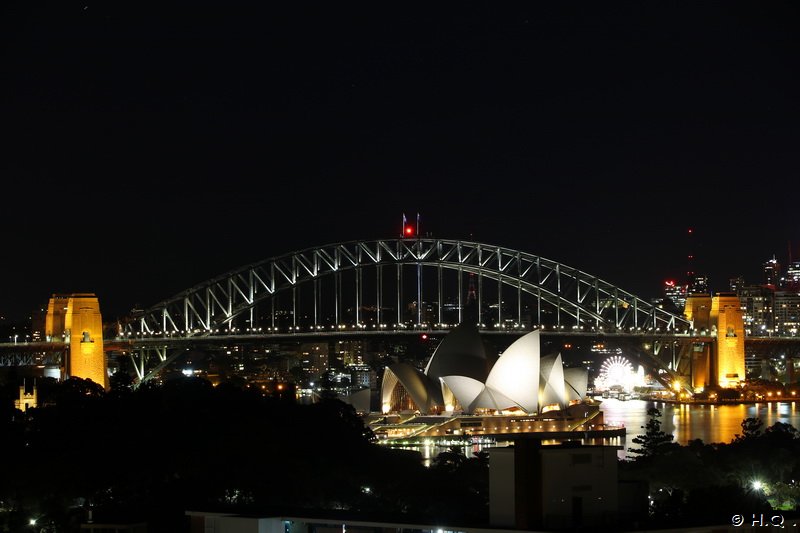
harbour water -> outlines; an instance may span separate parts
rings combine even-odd
[[[695,439],[700,439],[706,443],[729,443],[742,431],[741,422],[747,418],[761,418],[765,428],[777,422],[787,423],[800,430],[800,401],[713,405],[703,404],[677,404],[654,401],[603,399],[600,408],[607,424],[623,424],[626,428],[626,445],[630,448],[632,439],[645,432],[644,427],[648,420],[647,410],[651,407],[657,407],[661,412],[661,430],[674,435],[674,442],[684,445]]]

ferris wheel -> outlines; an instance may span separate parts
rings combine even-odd
[[[595,381],[595,387],[601,390],[605,390],[613,388],[620,388],[626,391],[632,391],[634,387],[643,384],[642,368],[638,371],[634,370],[633,366],[629,360],[623,356],[615,355],[606,359],[601,366],[599,374]]]

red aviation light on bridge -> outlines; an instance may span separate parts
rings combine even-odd
[[[407,218],[404,213],[402,216],[402,234],[401,232],[402,237],[411,237],[415,235],[415,230],[412,224],[409,223]]]
[[[418,235],[420,226],[420,216],[421,215],[417,214],[416,222],[416,226],[409,222],[404,213],[402,219],[402,237],[413,237]]]

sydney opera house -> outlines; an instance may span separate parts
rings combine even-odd
[[[585,398],[589,375],[585,368],[564,368],[560,353],[541,356],[540,331],[530,332],[514,342],[499,356],[488,356],[478,330],[461,325],[452,330],[437,347],[423,371],[407,363],[396,363],[386,368],[382,379],[381,398],[382,424],[373,424],[373,429],[384,438],[425,437],[452,435],[493,435],[513,433],[592,431],[602,430],[604,426],[598,405]]]

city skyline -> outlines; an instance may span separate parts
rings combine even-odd
[[[729,278],[742,275],[748,283],[760,283],[764,261],[800,259],[800,230],[795,201],[800,82],[795,66],[797,7],[789,4],[673,7],[638,5],[502,8],[453,11],[439,6],[420,12],[376,8],[347,11],[340,6],[308,8],[198,5],[190,12],[170,4],[153,13],[141,7],[69,3],[3,6],[1,55],[7,74],[0,105],[12,139],[4,145],[0,168],[6,177],[1,314],[20,320],[55,293],[94,292],[105,318],[114,319],[136,306],[146,307],[239,266],[309,247],[350,240],[400,237],[401,215],[420,216],[421,234],[507,246],[576,267],[644,298],[661,296],[664,280],[684,275],[690,252],[714,291],[727,291]]]

